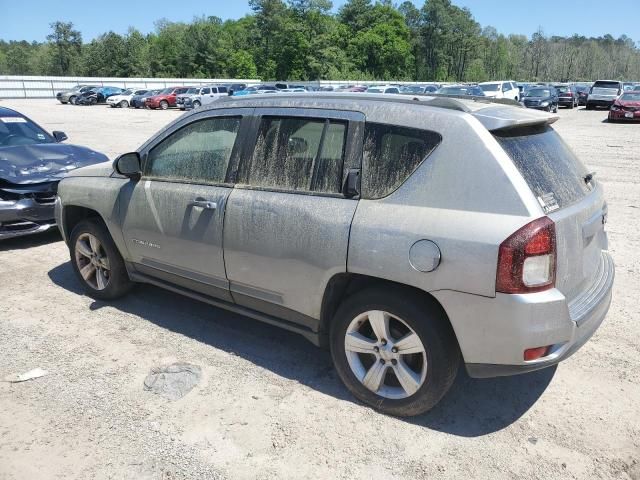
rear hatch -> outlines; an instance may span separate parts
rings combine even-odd
[[[620,82],[596,81],[592,87],[589,95],[592,99],[599,100],[612,100],[618,97],[622,91]]]
[[[543,210],[556,225],[557,245],[557,265],[556,286],[570,302],[597,281],[602,260],[602,250],[607,250],[607,238],[604,229],[607,211],[602,189],[575,155],[549,124],[491,132],[515,164],[539,202]]]

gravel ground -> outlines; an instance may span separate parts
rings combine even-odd
[[[608,232],[617,270],[613,304],[605,323],[580,352],[558,367],[517,377],[483,380],[469,379],[462,371],[449,395],[430,414],[408,420],[383,416],[353,400],[334,373],[329,355],[296,335],[148,286],[140,286],[125,299],[106,305],[83,295],[69,265],[68,252],[56,232],[0,243],[0,377],[41,367],[50,375],[20,384],[0,383],[0,479],[193,479],[358,478],[395,479],[486,478],[493,479],[604,478],[640,480],[640,187],[639,155],[640,125],[606,124],[606,111],[561,110],[557,129],[605,185],[609,206]],[[64,130],[73,142],[100,150],[112,156],[134,149],[179,112],[63,106],[49,100],[1,101],[25,113],[50,130]],[[183,398],[175,402],[143,390],[143,381],[154,366],[184,361],[202,367],[202,381]]]

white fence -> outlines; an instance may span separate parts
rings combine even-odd
[[[124,88],[141,88],[158,89],[181,85],[199,85],[215,83],[244,83],[249,85],[259,83],[258,79],[209,79],[169,78],[126,78],[92,77],[50,77],[28,76],[0,76],[0,98],[10,99],[15,98],[55,98],[56,93],[73,87],[79,84],[102,86],[112,86]]]
[[[57,92],[69,89],[79,84],[85,85],[112,86],[124,88],[153,89],[158,89],[181,85],[200,85],[216,83],[243,83],[249,85],[260,83],[259,79],[207,79],[173,78],[127,78],[105,77],[56,77],[34,76],[0,76],[0,99],[31,98],[55,98]],[[381,81],[345,81],[318,81],[304,82],[292,81],[287,83],[298,85],[326,86],[355,85],[365,83],[369,85],[389,83]],[[394,82],[394,84],[408,85],[429,82]],[[265,82],[271,84],[280,82]]]

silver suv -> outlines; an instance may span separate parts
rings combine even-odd
[[[452,385],[461,361],[473,378],[528,372],[558,363],[579,349],[601,324],[609,308],[614,272],[604,227],[608,212],[601,187],[552,128],[556,116],[496,102],[392,95],[323,94],[230,97],[182,116],[134,152],[120,156],[114,163],[74,170],[60,183],[56,208],[57,222],[70,249],[73,268],[90,296],[111,300],[128,292],[135,281],[152,284],[301,334],[319,346],[329,347],[339,376],[359,400],[393,415],[416,415],[433,407]]]

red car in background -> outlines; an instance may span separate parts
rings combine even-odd
[[[610,122],[621,121],[623,120],[628,121],[640,121],[640,91],[627,91],[617,98],[610,109],[608,118]]]
[[[155,109],[159,108],[165,110],[171,107],[176,107],[176,96],[185,92],[192,87],[184,86],[178,86],[174,87],[170,87],[166,88],[156,95],[145,98],[145,107],[148,108]]]

